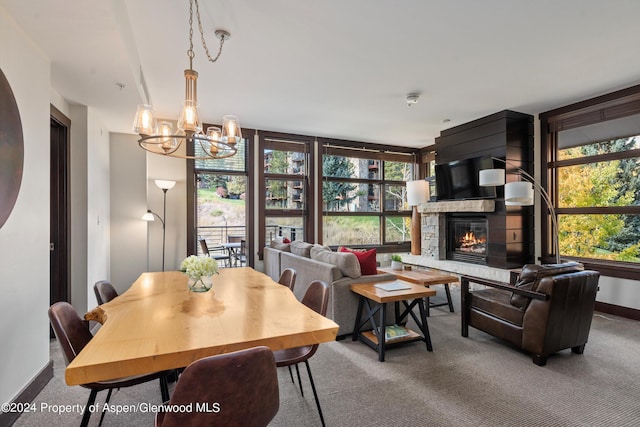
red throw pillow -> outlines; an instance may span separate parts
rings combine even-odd
[[[340,246],[337,252],[349,252],[354,254],[357,258],[360,265],[362,275],[373,275],[377,274],[376,249],[364,250],[355,250]]]
[[[283,237],[283,243],[291,243],[290,239],[289,239],[285,237]]]

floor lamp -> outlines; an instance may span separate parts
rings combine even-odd
[[[416,180],[406,182],[407,190],[407,204],[412,207],[411,232],[411,255],[421,255],[421,221],[417,206],[420,204],[426,203],[430,197],[429,183],[424,180]]]
[[[168,180],[155,180],[155,184],[163,191],[163,216],[161,217],[153,211],[149,210],[143,215],[142,219],[148,221],[154,221],[155,217],[157,217],[161,221],[163,233],[162,236],[162,271],[165,272],[165,252],[166,230],[165,224],[166,214],[166,197],[167,191],[175,186],[176,182]]]
[[[534,204],[534,191],[537,190],[541,197],[545,202],[548,208],[552,222],[552,237],[556,260],[556,263],[560,264],[559,245],[558,235],[559,231],[556,213],[554,206],[549,195],[545,190],[532,176],[522,169],[508,161],[493,157],[491,159],[503,163],[508,166],[514,167],[518,173],[525,181],[520,181],[505,183],[505,169],[488,169],[480,170],[479,175],[479,186],[504,186],[504,192],[505,204],[508,206],[530,206]]]

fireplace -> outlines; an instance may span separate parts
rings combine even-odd
[[[487,251],[487,246],[488,224],[486,217],[482,216],[466,216],[450,214],[447,217],[447,224],[446,233],[447,237],[446,248],[447,259],[457,261],[486,265]]]

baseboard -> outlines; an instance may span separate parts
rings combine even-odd
[[[11,403],[31,403],[46,385],[53,377],[53,361],[51,359],[40,371],[23,389]],[[11,426],[19,418],[20,414],[19,412],[0,412],[0,426]]]
[[[599,312],[616,315],[622,317],[634,320],[640,320],[640,310],[616,305],[602,302],[595,301],[595,310]]]

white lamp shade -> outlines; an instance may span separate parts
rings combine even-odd
[[[156,181],[155,179],[155,183],[160,189],[167,190],[168,190],[174,187],[176,183],[176,181],[166,180],[161,180],[157,179]]]
[[[519,181],[515,182],[512,182],[505,184],[505,203],[508,205],[513,205],[526,206],[533,205],[534,201],[534,189],[532,183],[525,181]]]
[[[425,203],[429,200],[430,196],[430,192],[429,183],[424,180],[416,180],[414,181],[409,181],[406,183],[407,189],[407,201],[408,205],[412,206],[416,206],[420,204]]]
[[[505,185],[505,169],[485,169],[479,171],[479,186],[485,187],[492,186],[500,186]]]
[[[154,215],[150,212],[152,211],[147,211],[142,217],[141,219],[147,221],[153,221],[155,220]]]

